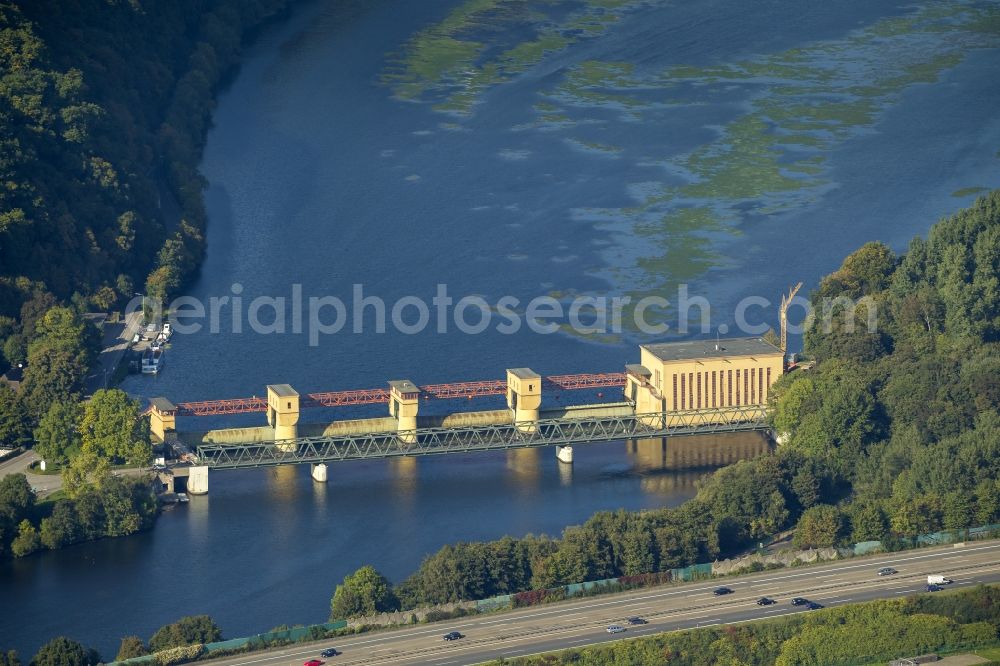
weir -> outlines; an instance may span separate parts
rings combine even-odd
[[[409,380],[390,380],[386,389],[366,389],[301,395],[287,383],[267,386],[267,398],[248,398],[175,404],[164,398],[153,398],[148,411],[153,438],[165,443],[175,443],[181,463],[173,466],[179,474],[188,476],[188,491],[196,495],[208,491],[208,470],[301,464],[310,464],[314,480],[326,483],[331,462],[497,450],[554,447],[560,464],[572,465],[575,445],[622,440],[633,440],[767,429],[767,398],[771,384],[785,371],[783,351],[760,338],[654,344],[640,347],[642,364],[627,364],[624,373],[567,375],[544,377],[529,368],[508,368],[506,379],[420,386]],[[177,417],[244,413],[265,412],[268,425],[200,431],[177,431]],[[300,423],[301,408],[387,403],[388,416],[318,423]],[[456,411],[443,415],[419,415],[421,400],[506,396],[506,410]],[[599,398],[607,388],[622,388],[624,400],[543,409],[543,393],[586,389],[597,390]]]

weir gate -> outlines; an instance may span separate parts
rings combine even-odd
[[[314,480],[327,481],[327,464],[332,462],[553,446],[561,463],[573,463],[573,445],[580,444],[767,429],[767,397],[771,385],[784,371],[783,351],[759,338],[642,345],[642,364],[627,364],[624,373],[587,374],[544,377],[527,368],[507,369],[507,379],[419,386],[408,380],[394,380],[384,389],[355,390],[301,395],[287,384],[268,385],[266,398],[259,397],[174,404],[164,398],[153,398],[148,410],[153,438],[172,446],[181,463],[170,465],[174,476],[188,476],[187,491],[196,494],[208,492],[208,470],[299,464],[311,464]],[[299,423],[301,408],[387,403],[388,416],[317,423]],[[177,431],[177,418],[257,412],[266,414],[267,426],[195,431]],[[490,396],[506,395],[506,409],[483,411],[457,411],[441,416],[419,415],[420,401]],[[584,389],[622,396],[620,401],[542,409],[543,393]]]

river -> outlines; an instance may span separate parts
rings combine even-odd
[[[748,295],[775,300],[799,279],[809,288],[858,245],[877,237],[901,252],[910,238],[999,181],[1000,133],[996,4],[835,0],[819,4],[769,0],[754,3],[566,0],[541,3],[311,0],[256,39],[232,83],[220,94],[202,165],[209,214],[208,255],[192,297],[242,297],[336,296],[349,303],[355,283],[390,304],[411,295],[429,302],[443,283],[455,299],[478,295],[492,305],[502,298],[668,295],[681,284],[710,301],[712,330],[736,331],[735,304]],[[660,452],[616,443],[578,448],[571,471],[548,450],[332,465],[328,485],[313,484],[306,468],[213,472],[209,494],[165,513],[151,532],[0,563],[0,644],[30,656],[42,642],[61,633],[95,646],[110,659],[122,635],[149,637],[156,628],[185,614],[209,613],[231,638],[283,624],[323,622],[335,583],[366,562],[398,581],[445,542],[558,531],[600,510],[675,505],[692,496],[701,470],[668,469]],[[133,395],[188,400],[261,395],[267,384],[288,382],[301,392],[372,387],[403,377],[421,384],[502,377],[505,368],[526,366],[544,374],[612,371],[638,359],[635,330],[596,336],[531,331],[466,333],[457,330],[377,333],[371,309],[360,320],[311,344],[308,332],[255,333],[245,324],[175,336],[160,377],[128,377],[123,387]],[[758,319],[774,325],[774,307],[759,309]]]

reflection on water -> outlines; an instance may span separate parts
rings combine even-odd
[[[328,482],[318,482],[314,480],[312,484],[312,490],[313,502],[317,517],[321,519],[326,518],[328,502]],[[326,467],[329,475],[329,466]]]
[[[742,460],[748,460],[771,451],[772,445],[767,436],[761,432],[748,432],[690,436],[670,438],[656,438],[637,440],[631,440],[626,443],[626,450],[638,471],[664,470],[704,469],[721,467]]]
[[[419,471],[418,458],[413,456],[407,456],[389,460],[389,471],[397,503],[408,508],[412,508],[418,484],[418,475]]]
[[[172,510],[186,513],[184,521],[188,539],[192,542],[201,542],[210,536],[210,499],[208,495],[189,495],[190,501],[183,505],[175,505]]]
[[[277,504],[284,504],[289,505],[294,503],[298,490],[296,480],[298,467],[293,465],[284,465],[271,468],[267,470],[267,493],[270,499]]]
[[[573,464],[559,463],[557,467],[559,475],[560,484],[563,486],[571,486],[573,479]]]
[[[527,449],[513,449],[506,452],[506,466],[513,478],[523,491],[536,487],[539,481],[541,472],[539,460],[544,451],[549,453],[554,457],[554,449],[543,449],[531,448]]]

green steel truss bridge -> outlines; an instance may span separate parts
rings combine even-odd
[[[357,460],[573,445],[613,441],[759,430],[768,429],[766,409],[763,405],[666,413],[546,419],[531,422],[448,428],[424,428],[406,431],[300,438],[285,440],[236,444],[201,444],[196,447],[197,465],[215,469],[234,469],[295,464],[315,464]]]

